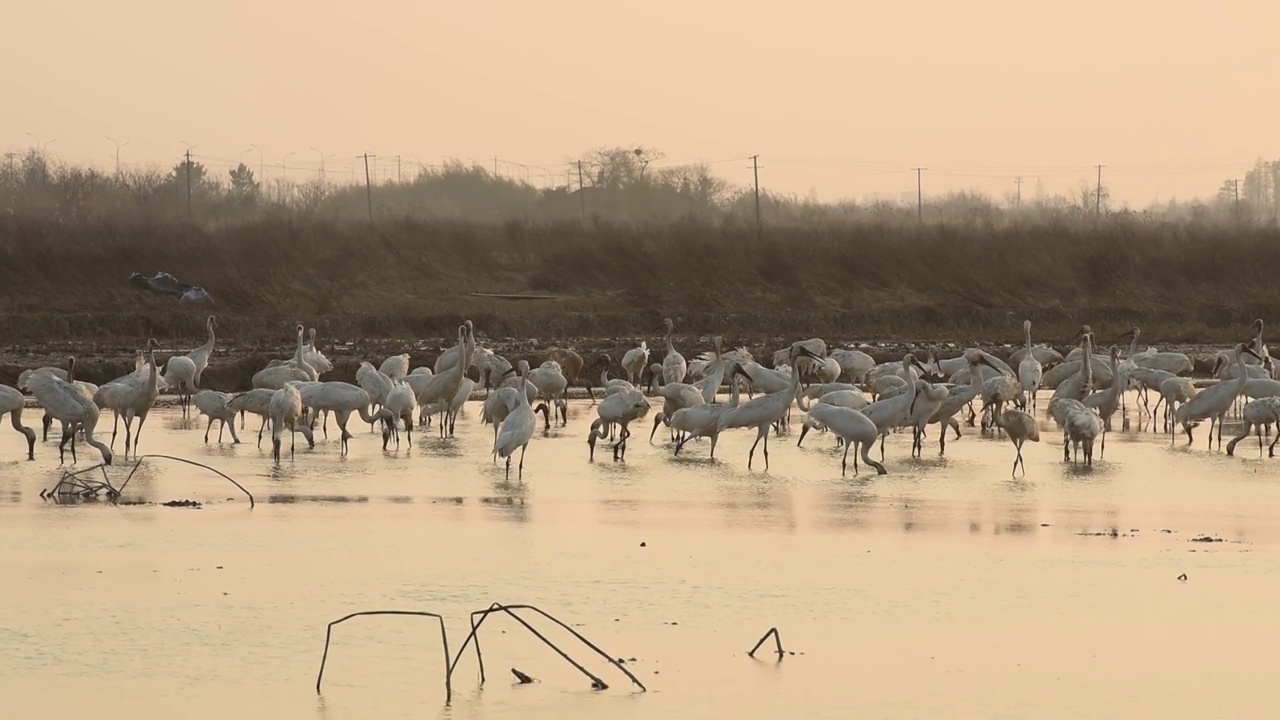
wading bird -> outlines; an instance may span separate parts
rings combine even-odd
[[[511,457],[517,448],[521,452],[517,476],[522,480],[523,461],[527,446],[533,436],[535,424],[534,411],[529,402],[526,388],[530,369],[527,361],[521,360],[519,364],[519,372],[521,379],[521,388],[517,395],[517,405],[502,422],[495,440],[494,454],[506,460],[505,479],[509,480]]]
[[[0,385],[0,415],[8,414],[13,428],[25,436],[28,446],[28,460],[34,460],[34,447],[36,440],[36,434],[34,430],[24,425],[21,420],[24,408],[25,399],[21,393],[16,389],[6,385]]]
[[[63,462],[65,445],[70,441],[72,457],[76,462],[75,435],[78,427],[83,430],[86,442],[101,452],[104,464],[111,465],[113,458],[112,450],[105,444],[93,438],[93,433],[99,418],[99,410],[90,397],[85,396],[84,392],[74,384],[74,357],[70,357],[66,372],[67,380],[52,373],[40,371],[31,374],[27,379],[27,386],[43,408],[62,424],[63,434],[59,446],[60,463]]]
[[[590,449],[589,459],[593,461],[596,439],[604,439],[608,437],[608,433],[603,426],[619,425],[618,439],[613,448],[614,460],[625,460],[626,442],[630,434],[628,427],[629,423],[642,417],[651,409],[648,401],[641,392],[632,388],[623,390],[608,396],[601,400],[597,407],[598,418],[591,425],[588,437],[588,442]]]
[[[207,444],[209,440],[209,433],[213,421],[217,420],[221,422],[218,442],[222,443],[222,433],[229,425],[234,444],[240,444],[234,424],[236,411],[231,408],[230,403],[233,395],[207,389],[197,392],[193,399],[194,404],[200,414],[207,416],[208,420],[203,441]]]
[[[817,358],[811,351],[799,344],[793,344],[789,357],[792,368],[790,387],[754,399],[724,413],[718,421],[718,431],[722,432],[727,428],[754,427],[757,431],[757,437],[749,452],[748,468],[751,468],[756,447],[764,440],[763,452],[767,471],[769,466],[768,437],[770,427],[774,424],[782,421],[794,400],[800,381],[799,371],[795,361],[800,357]],[[749,375],[735,367],[736,371],[750,379]]]

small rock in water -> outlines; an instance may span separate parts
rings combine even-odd
[[[1188,580],[1188,576],[1184,573],[1179,575],[1177,579],[1184,582]]]
[[[643,540],[640,544],[640,547],[645,548],[643,547],[647,547],[647,543],[644,541]]]

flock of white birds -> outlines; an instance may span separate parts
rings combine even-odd
[[[432,367],[411,368],[408,353],[388,357],[377,367],[362,361],[354,384],[319,380],[333,365],[315,346],[315,331],[297,325],[294,356],[274,361],[253,376],[251,390],[232,394],[201,388],[201,379],[215,348],[217,319],[208,317],[208,341],[188,353],[171,357],[162,371],[156,362],[154,338],[140,351],[134,372],[99,386],[76,380],[74,357],[65,368],[45,367],[22,372],[17,389],[0,384],[0,410],[27,439],[29,459],[34,459],[36,432],[21,422],[27,392],[43,407],[44,439],[55,419],[61,424],[60,459],[69,443],[74,463],[77,434],[111,465],[121,419],[124,425],[124,454],[136,453],[146,419],[161,392],[176,394],[185,416],[194,409],[206,417],[205,443],[215,419],[237,444],[235,416],[260,415],[258,443],[269,426],[274,461],[279,464],[286,432],[292,458],[298,432],[314,447],[313,430],[318,421],[327,435],[330,413],[341,431],[340,452],[348,452],[350,416],[381,427],[384,450],[418,425],[436,423],[441,437],[452,435],[459,412],[481,388],[485,391],[479,418],[494,427],[493,458],[505,460],[507,477],[518,449],[518,477],[540,413],[545,427],[568,423],[568,388],[584,384],[597,413],[587,438],[591,460],[598,440],[611,440],[614,461],[624,461],[630,425],[652,412],[651,397],[662,400],[649,439],[665,424],[676,456],[694,439],[708,439],[712,459],[721,433],[738,427],[756,430],[747,467],[760,447],[768,469],[770,434],[788,426],[793,406],[805,413],[797,445],[814,429],[830,433],[843,448],[842,475],[850,455],[884,475],[884,438],[892,431],[911,429],[913,455],[921,455],[928,427],[935,424],[941,454],[949,431],[960,437],[960,419],[981,420],[982,431],[1006,435],[1016,448],[1013,472],[1023,467],[1023,443],[1041,439],[1036,414],[1041,396],[1048,393],[1047,414],[1063,432],[1064,461],[1092,464],[1095,442],[1104,440],[1128,389],[1136,389],[1142,411],[1154,421],[1163,404],[1163,428],[1173,436],[1179,427],[1192,443],[1192,428],[1209,419],[1211,445],[1216,424],[1219,448],[1224,418],[1241,402],[1242,431],[1227,444],[1228,455],[1252,430],[1259,438],[1280,422],[1280,382],[1262,337],[1263,321],[1255,321],[1249,341],[1220,352],[1207,387],[1200,389],[1191,381],[1192,361],[1186,354],[1138,348],[1139,329],[1133,328],[1107,353],[1099,354],[1093,330],[1083,325],[1065,356],[1048,345],[1032,345],[1030,321],[1024,322],[1024,343],[1006,361],[975,347],[945,359],[931,351],[880,364],[857,349],[833,349],[818,337],[795,342],[774,354],[772,369],[759,363],[744,349],[725,350],[719,337],[691,363],[673,346],[673,320],[664,319],[665,353],[653,364],[646,341],[616,359],[603,353],[589,366],[575,351],[553,348],[538,368],[521,359],[516,365],[477,344],[471,320],[458,327],[456,345],[444,351]],[[94,437],[104,410],[115,417],[110,444]],[[609,377],[616,363],[627,377]],[[879,461],[869,453],[880,442]],[[597,404],[593,387],[604,391]]]

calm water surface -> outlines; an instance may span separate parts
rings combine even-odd
[[[354,423],[350,457],[340,458],[335,434],[276,469],[249,429],[241,446],[202,444],[203,420],[185,423],[173,409],[154,412],[143,435],[143,449],[203,461],[235,477],[258,497],[255,510],[216,475],[167,461],[146,461],[125,495],[131,501],[201,500],[204,509],[47,503],[38,494],[59,477],[55,445],[38,445],[36,462],[22,461],[24,440],[6,427],[0,434],[0,689],[8,718],[188,718],[475,718],[870,717],[1275,717],[1280,706],[1270,689],[1271,653],[1280,643],[1274,607],[1280,583],[1280,461],[1258,459],[1256,444],[1242,443],[1239,456],[1169,445],[1167,436],[1136,429],[1110,434],[1105,455],[1090,471],[1062,463],[1055,429],[1026,451],[1027,478],[1009,479],[1013,447],[970,430],[939,459],[932,436],[924,459],[909,460],[909,435],[894,435],[886,446],[890,475],[840,478],[838,455],[829,436],[772,438],[770,472],[746,470],[748,432],[728,434],[711,462],[704,441],[679,460],[637,428],[625,464],[611,462],[607,448],[588,464],[585,434],[594,410],[575,402],[568,427],[537,436],[527,454],[524,483],[506,483],[487,453],[493,435],[470,405],[451,440],[417,432],[414,446],[383,454],[379,437]],[[564,619],[628,665],[650,689],[635,693],[624,676],[578,649],[569,650],[612,686],[600,692],[511,620],[494,618],[482,634],[489,678],[482,688],[473,655],[459,664],[453,704],[445,706],[439,632],[423,618],[366,618],[337,627],[322,697],[313,691],[327,622],[357,609],[419,609],[447,615],[454,651],[465,637],[467,613],[495,601],[533,603]],[[744,653],[773,625],[793,656],[752,660]],[[512,666],[538,678],[534,685],[514,685]]]

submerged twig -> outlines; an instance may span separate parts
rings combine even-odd
[[[643,691],[648,691],[642,682],[611,655],[605,652],[574,629],[553,616],[534,606],[525,604],[505,605],[496,602],[487,609],[471,612],[472,631],[457,653],[449,670],[450,675],[454,672],[468,644],[475,643],[482,684],[485,680],[484,665],[478,639],[478,630],[491,613],[504,612],[513,618],[549,647],[591,680],[593,689],[607,689],[608,685],[600,678],[590,672],[513,611],[518,610],[528,610],[534,612],[561,627],[624,674],[638,687]]]
[[[784,657],[785,653],[782,646],[779,633],[776,627],[772,627],[765,633],[748,654],[749,656],[754,657],[758,649],[768,640],[771,635],[774,638],[776,646],[776,652],[780,660]]]
[[[446,703],[451,702],[452,691],[451,686],[451,679],[450,654],[447,633],[444,622],[443,616],[435,613],[420,611],[388,610],[377,610],[352,613],[329,623],[326,632],[325,646],[316,684],[316,691],[319,695],[321,691],[321,685],[334,626],[356,617],[384,615],[415,616],[436,618],[439,622],[445,662],[445,675]]]

